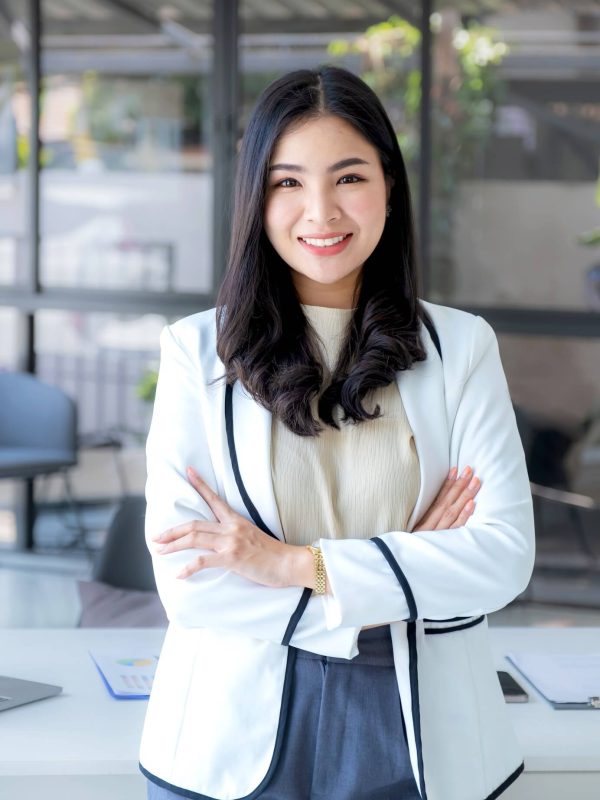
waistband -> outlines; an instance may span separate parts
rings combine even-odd
[[[383,625],[363,630],[359,633],[357,644],[359,652],[355,658],[349,659],[322,655],[305,650],[297,649],[297,658],[301,659],[318,660],[329,663],[340,663],[348,665],[382,666],[393,667],[394,663],[390,626]]]

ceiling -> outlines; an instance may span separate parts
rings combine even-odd
[[[51,35],[88,34],[150,34],[159,30],[161,23],[170,20],[195,33],[210,33],[212,25],[213,0],[40,0],[44,33]],[[286,32],[291,33],[359,31],[394,14],[402,16],[412,22],[418,22],[421,4],[410,0],[240,0],[240,14],[243,32],[252,33]],[[436,9],[451,8],[470,16],[500,10],[505,13],[521,10],[560,10],[597,17],[600,26],[600,0],[440,0],[433,4]],[[0,0],[0,25],[10,28],[11,21],[22,19],[25,5],[24,0]]]

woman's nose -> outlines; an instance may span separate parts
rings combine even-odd
[[[316,191],[308,194],[305,207],[305,217],[306,221],[318,224],[326,223],[341,218],[340,208],[331,193],[323,191]]]

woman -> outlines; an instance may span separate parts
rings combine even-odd
[[[248,124],[239,156],[230,262],[216,307],[178,322],[163,331],[160,377],[148,445],[147,534],[160,594],[170,620],[149,704],[140,759],[151,798],[260,798],[264,800],[416,800],[481,800],[498,796],[522,771],[522,760],[509,725],[488,644],[486,614],[504,606],[525,589],[533,564],[532,504],[522,450],[493,331],[481,318],[417,300],[411,208],[406,172],[391,124],[373,91],[348,71],[326,67],[289,73],[265,89]]]

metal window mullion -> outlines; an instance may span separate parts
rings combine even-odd
[[[238,119],[239,85],[238,65],[239,13],[239,0],[221,0],[213,4],[213,78],[211,132],[212,136],[213,190],[213,289],[215,293],[224,275],[227,261],[232,210],[232,190],[234,178]]]
[[[41,292],[40,277],[40,177],[39,173],[40,155],[40,63],[41,17],[40,0],[29,0],[29,40],[26,52],[26,73],[28,78],[30,98],[29,160],[27,166],[27,204],[26,225],[28,246],[25,267],[26,272],[24,283],[27,291],[35,295]],[[25,369],[34,374],[36,370],[35,345],[35,319],[32,312],[25,317]]]
[[[430,26],[430,18],[433,11],[433,0],[421,0],[421,48],[420,52],[421,72],[420,138],[418,218],[418,243],[420,278],[420,289],[422,297],[427,298],[430,290],[430,247],[431,181],[431,161],[432,157],[431,120],[432,55],[432,40]]]

